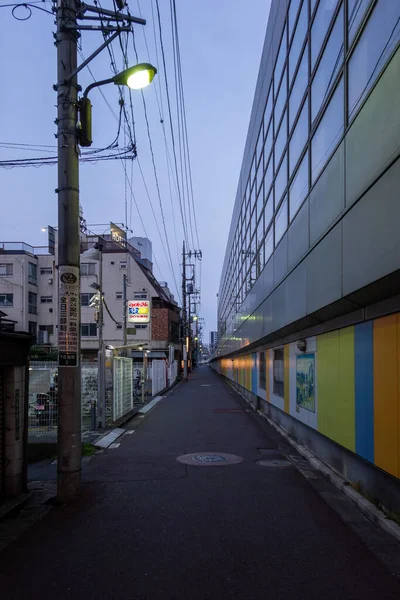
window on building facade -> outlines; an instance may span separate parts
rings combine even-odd
[[[89,307],[90,304],[90,300],[93,294],[89,293],[82,293],[81,296],[81,306],[84,307]]]
[[[145,291],[138,291],[134,292],[134,296],[133,294],[135,300],[142,299],[147,299],[148,297],[148,293]]]
[[[349,60],[348,118],[351,119],[380,74],[383,67],[400,39],[400,2],[396,0],[380,0],[375,6]]]
[[[116,292],[115,294],[115,298],[118,299],[122,299],[123,297],[123,293],[121,292]]]
[[[306,46],[302,56],[300,65],[289,98],[289,129],[291,130],[294,123],[303,100],[308,83],[308,46]]]
[[[275,66],[274,73],[274,82],[275,96],[276,96],[282,73],[284,64],[286,57],[287,47],[286,30],[286,26],[285,26],[281,40],[278,54]]]
[[[271,221],[272,220],[274,207],[273,206],[273,192],[271,191],[267,199],[264,210],[264,218],[265,230],[267,230]]]
[[[81,336],[84,337],[97,337],[97,327],[96,323],[82,323],[81,326]]]
[[[264,150],[264,165],[266,165],[268,161],[271,154],[272,147],[273,141],[273,131],[272,120],[271,120],[267,134],[265,139]]]
[[[261,352],[260,354],[259,361],[259,387],[264,390],[266,389],[266,361],[265,352]]]
[[[344,98],[343,79],[342,79],[335,92],[312,139],[312,153],[311,158],[312,182],[313,184],[328,160],[341,137],[344,130]]]
[[[372,0],[348,0],[347,6],[348,8],[348,41],[349,45],[351,45],[360,24],[367,10],[371,4]]]
[[[80,272],[81,276],[94,276],[96,273],[96,264],[94,263],[81,263],[80,268]]]
[[[0,307],[12,307],[13,305],[13,293],[0,293]]]
[[[127,261],[120,261],[120,269],[127,269]]]
[[[37,294],[29,291],[28,294],[28,310],[29,314],[33,314],[36,315],[37,313]]]
[[[256,151],[256,157],[257,163],[259,162],[262,155],[262,151],[264,138],[263,126],[261,123],[261,126],[257,142]]]
[[[289,8],[288,17],[288,29],[289,41],[292,37],[292,36],[296,19],[301,2],[301,0],[291,0]]]
[[[11,263],[0,263],[0,276],[13,276],[13,264]]]
[[[276,214],[275,221],[275,248],[283,236],[287,229],[288,223],[288,213],[287,198],[286,196]]]
[[[50,335],[53,335],[54,333],[54,326],[52,325],[39,325],[39,331],[46,332]]]
[[[287,142],[287,123],[286,119],[287,111],[285,111],[283,119],[279,129],[275,143],[274,154],[275,152],[275,168],[277,171],[279,164],[280,160]]]
[[[271,154],[271,157],[265,172],[264,179],[264,190],[265,194],[268,194],[270,189],[273,182],[273,157]]]
[[[277,98],[275,103],[274,112],[275,131],[277,130],[287,98],[287,85],[286,68],[284,73]]]
[[[309,173],[308,169],[309,165],[308,160],[309,153],[307,151],[303,158],[290,186],[289,195],[289,220],[292,221],[306,196],[309,190]]]
[[[273,349],[273,394],[282,398],[284,397],[284,348]]]
[[[37,323],[32,321],[28,321],[28,332],[33,336],[35,341],[36,341],[37,331]]]
[[[40,274],[43,275],[52,275],[52,268],[50,267],[41,267],[40,270]]]
[[[266,132],[271,119],[272,113],[273,98],[272,97],[272,84],[271,84],[267,98],[266,105],[264,113],[264,131]]]
[[[301,51],[307,32],[308,25],[307,10],[307,0],[304,0],[297,24],[296,29],[291,46],[289,54],[289,82],[291,83],[299,60]],[[298,8],[298,1],[297,6]],[[290,10],[289,15],[290,17]]]
[[[313,69],[322,46],[336,8],[338,0],[320,0],[314,19],[311,30],[311,69]]]
[[[287,152],[285,155],[279,170],[276,176],[275,183],[275,207],[279,203],[286,188],[288,179],[287,170]]]
[[[135,327],[137,329],[147,329],[148,327],[148,325],[146,324],[136,324]]]
[[[267,263],[269,259],[272,254],[274,247],[273,231],[273,227],[272,225],[266,235],[264,243],[264,260],[265,264]]]
[[[37,285],[37,265],[34,263],[28,262],[28,283],[32,285]]]
[[[308,139],[308,99],[306,99],[295,128],[292,134],[289,145],[289,175],[290,177],[299,160],[301,154]]]
[[[344,60],[344,33],[343,16],[344,12],[342,7],[338,14],[333,28],[313,80],[311,88],[311,116],[313,122],[321,107],[324,103],[335,81],[335,77],[339,72]]]
[[[40,302],[43,303],[52,303],[53,301],[53,297],[51,296],[41,296],[40,298]]]

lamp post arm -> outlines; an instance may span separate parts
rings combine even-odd
[[[83,98],[87,98],[89,92],[94,88],[114,82],[114,76],[110,78],[91,83],[85,90],[83,96]]]

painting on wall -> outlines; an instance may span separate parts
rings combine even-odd
[[[302,408],[315,413],[315,353],[309,354],[298,355],[296,359],[296,409],[298,410]]]

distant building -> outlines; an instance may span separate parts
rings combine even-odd
[[[216,331],[210,331],[210,342],[211,352],[215,349],[218,344],[218,332]]]
[[[151,242],[141,237],[148,258],[143,259],[139,250],[127,241],[120,243],[112,233],[100,236],[81,233],[81,349],[84,356],[96,358],[98,349],[97,309],[90,306],[91,300],[96,293],[92,285],[99,282],[99,260],[85,258],[83,252],[94,247],[97,242],[102,243],[102,259],[104,310],[103,340],[106,345],[117,347],[123,344],[123,323],[124,319],[123,296],[123,276],[127,275],[127,300],[149,300],[151,304],[151,324],[127,324],[127,344],[145,344],[150,351],[164,353],[167,359],[173,345],[175,359],[179,361],[180,343],[180,310],[165,281],[161,286],[152,273],[151,252]],[[9,331],[27,331],[35,337],[37,345],[50,350],[57,347],[58,298],[57,244],[53,255],[23,243],[6,243],[0,243],[0,327]]]

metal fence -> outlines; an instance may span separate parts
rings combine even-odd
[[[115,421],[131,411],[134,407],[133,400],[133,363],[132,359],[120,357],[115,357],[113,361],[113,421]]]

